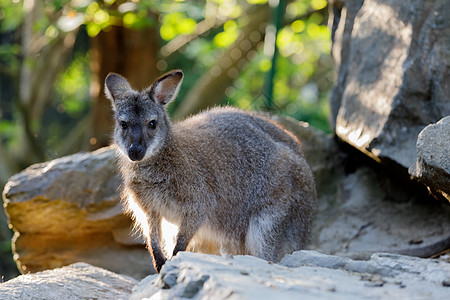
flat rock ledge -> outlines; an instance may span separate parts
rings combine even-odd
[[[369,260],[357,260],[305,250],[285,256],[279,264],[274,264],[252,256],[230,256],[226,257],[188,252],[181,252],[164,266],[160,274],[148,276],[139,282],[130,277],[118,274],[84,263],[77,263],[62,268],[24,275],[0,284],[0,299],[118,299],[272,299],[318,299],[447,299],[450,292],[450,265],[447,261],[379,253],[373,254]]]
[[[159,275],[151,275],[141,281],[133,290],[130,300],[148,299],[278,299],[319,299],[446,299],[450,293],[450,264],[443,261],[380,253],[372,255],[369,260],[359,261],[341,257],[323,254],[313,251],[300,251],[287,256],[278,264],[272,264],[256,257],[244,256],[223,257],[185,252],[181,253],[165,265]]]

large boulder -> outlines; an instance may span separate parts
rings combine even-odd
[[[36,299],[59,300],[63,299],[67,300],[90,299],[128,299],[132,289],[138,282],[134,279],[130,277],[116,274],[106,270],[83,263],[77,263],[72,265],[57,269],[40,272],[33,274],[22,275],[9,281],[0,284],[0,299],[7,300],[19,300]]]
[[[271,264],[261,259],[249,256],[223,257],[185,252],[181,252],[163,267],[159,275],[151,275],[140,282],[133,290],[130,300],[152,299],[299,299],[364,299],[444,299],[448,297],[450,282],[450,264],[442,261],[387,254],[374,254],[368,261],[359,261],[326,255],[312,251],[301,251],[285,257],[280,264]]]
[[[447,0],[420,0],[416,1],[388,0],[334,0],[332,4],[332,19],[333,55],[337,64],[337,82],[330,99],[332,126],[340,138],[379,161],[393,162],[407,170],[416,160],[416,151],[415,147],[418,135],[424,127],[450,114],[450,7]]]
[[[131,232],[132,224],[131,219],[125,215],[119,199],[120,178],[117,173],[114,149],[104,148],[92,153],[80,153],[40,164],[33,165],[10,178],[4,189],[3,194],[5,210],[9,218],[10,226],[14,231],[13,242],[14,257],[21,272],[34,272],[63,266],[82,261],[137,278],[142,278],[154,271],[148,258],[148,254],[144,247],[135,247],[141,241],[133,241]]]
[[[427,126],[419,135],[417,142],[417,162],[409,169],[409,173],[419,181],[427,185],[437,198],[443,198],[450,202],[450,116],[444,118],[437,123]]]

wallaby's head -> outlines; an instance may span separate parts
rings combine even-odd
[[[169,131],[170,121],[167,116],[165,109],[166,105],[175,98],[178,92],[182,81],[183,75],[182,70],[174,70],[160,77],[149,87],[139,92],[133,89],[125,78],[120,75],[111,72],[105,79],[105,92],[107,96],[111,101],[114,113],[115,122],[114,139],[122,153],[127,156],[131,161],[140,161],[149,157],[159,149],[163,145],[167,138]]]

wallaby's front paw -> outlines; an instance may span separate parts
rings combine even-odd
[[[159,274],[162,267],[165,264],[166,260],[167,259],[158,258],[160,259],[155,259],[153,263],[155,269],[158,274]]]

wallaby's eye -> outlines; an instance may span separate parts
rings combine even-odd
[[[155,129],[157,124],[156,120],[151,120],[150,122],[149,120],[148,127],[151,129]]]
[[[120,121],[119,123],[122,129],[124,130],[128,128],[128,126],[127,122],[123,121]]]

